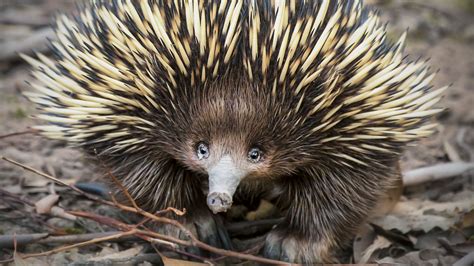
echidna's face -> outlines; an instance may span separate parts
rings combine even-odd
[[[190,143],[190,152],[187,156],[187,163],[194,169],[207,175],[209,179],[209,184],[208,205],[212,211],[217,212],[224,211],[229,208],[232,202],[232,197],[240,182],[245,179],[250,178],[258,178],[269,174],[271,170],[271,155],[263,147],[258,144],[249,144],[253,142],[243,136],[248,134],[225,134],[211,138],[203,138],[194,143]]]
[[[290,162],[296,155],[292,156],[293,149],[278,138],[282,135],[281,128],[275,124],[278,116],[265,95],[260,95],[246,84],[240,86],[232,85],[238,87],[234,90],[225,89],[220,86],[213,88],[208,88],[198,95],[193,96],[188,108],[189,128],[183,134],[180,150],[179,160],[190,170],[209,176],[209,185],[208,204],[211,210],[215,212],[225,211],[232,204],[232,197],[238,186],[244,179],[269,178],[276,177],[284,172],[292,171],[296,164]],[[291,141],[288,137],[284,139]],[[288,165],[283,164],[289,161]]]
[[[234,140],[232,137],[223,139],[211,139],[209,142],[205,141],[200,141],[194,145],[195,149],[194,154],[191,155],[193,164],[199,168],[209,176],[209,191],[208,204],[212,211],[218,212],[227,209],[232,201],[232,196],[240,182],[244,179],[249,178],[255,178],[269,172],[270,162],[265,154],[263,149],[258,146],[246,145],[236,135]]]

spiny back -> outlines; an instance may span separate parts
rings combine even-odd
[[[25,92],[26,96],[38,105],[39,113],[37,117],[50,123],[36,127],[47,137],[66,141],[73,145],[96,147],[103,153],[144,151],[148,149],[156,130],[168,135],[179,134],[172,130],[180,117],[188,113],[187,105],[197,93],[205,93],[212,82],[230,77],[244,79],[276,106],[282,106],[272,110],[282,126],[281,131],[299,132],[301,139],[315,139],[311,145],[324,150],[329,143],[357,153],[393,153],[402,144],[430,134],[434,125],[425,125],[425,121],[441,110],[433,108],[446,88],[432,90],[430,83],[433,78],[424,62],[408,62],[401,56],[406,33],[394,45],[386,40],[386,32],[375,12],[363,8],[360,1],[329,0],[321,1],[193,1],[103,0],[82,6],[76,16],[59,16],[56,26],[57,40],[50,43],[55,55],[52,60],[39,53],[36,58],[24,57],[34,68],[33,92]],[[355,156],[332,149],[329,152],[344,164],[366,164]],[[231,86],[222,89],[237,89]]]

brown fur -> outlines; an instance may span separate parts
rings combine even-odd
[[[301,138],[303,129],[287,128],[292,124],[290,119],[298,119],[298,114],[283,120],[278,109],[283,108],[291,108],[290,105],[273,104],[267,94],[259,92],[252,84],[236,75],[229,74],[219,82],[212,84],[205,90],[198,90],[190,102],[182,105],[182,114],[177,114],[165,133],[157,132],[157,149],[155,154],[146,156],[139,154],[127,157],[103,157],[131,191],[141,205],[152,211],[162,209],[170,206],[190,210],[205,210],[206,174],[194,163],[195,151],[195,143],[203,140],[211,142],[211,151],[215,153],[230,153],[244,162],[247,150],[255,144],[263,148],[265,153],[262,165],[256,166],[247,179],[242,181],[237,197],[244,198],[257,195],[274,200],[279,208],[287,215],[287,219],[270,234],[269,241],[288,239],[285,243],[291,243],[304,250],[308,250],[293,258],[298,262],[333,261],[332,253],[350,240],[362,222],[377,203],[377,199],[389,188],[392,176],[398,176],[397,156],[373,158],[369,167],[345,168],[332,164],[315,148],[310,145],[317,140]]]

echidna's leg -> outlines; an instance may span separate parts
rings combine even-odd
[[[186,170],[175,162],[168,159],[154,159],[151,163],[145,159],[130,156],[120,161],[115,161],[113,158],[107,161],[115,176],[119,178],[122,184],[135,200],[140,207],[149,212],[154,212],[171,207],[181,210],[186,209],[186,213],[182,216],[178,216],[170,214],[170,217],[176,219],[183,224],[202,241],[214,246],[225,248],[230,248],[230,239],[218,216],[212,214],[206,204],[206,197],[202,190],[202,178]],[[152,228],[161,233],[184,239],[187,238],[177,227],[169,225],[157,224]],[[191,251],[195,253],[199,253],[197,249]],[[121,197],[124,202],[128,201]]]
[[[286,179],[280,184],[282,190],[276,205],[287,210],[286,219],[267,235],[263,252],[266,257],[292,262],[301,263],[336,262],[334,252],[350,241],[359,226],[363,223],[371,209],[375,206],[377,197],[384,186],[384,177],[355,175],[344,177],[337,177],[328,175],[323,177],[319,176],[294,176]]]

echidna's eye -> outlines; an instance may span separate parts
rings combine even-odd
[[[203,142],[199,142],[201,143],[198,143],[196,153],[197,151],[197,156],[199,160],[203,159],[207,159],[209,156],[209,148],[207,144]]]
[[[253,163],[257,163],[262,160],[263,155],[262,151],[258,148],[251,148],[249,152],[248,153],[248,160],[252,162]]]

